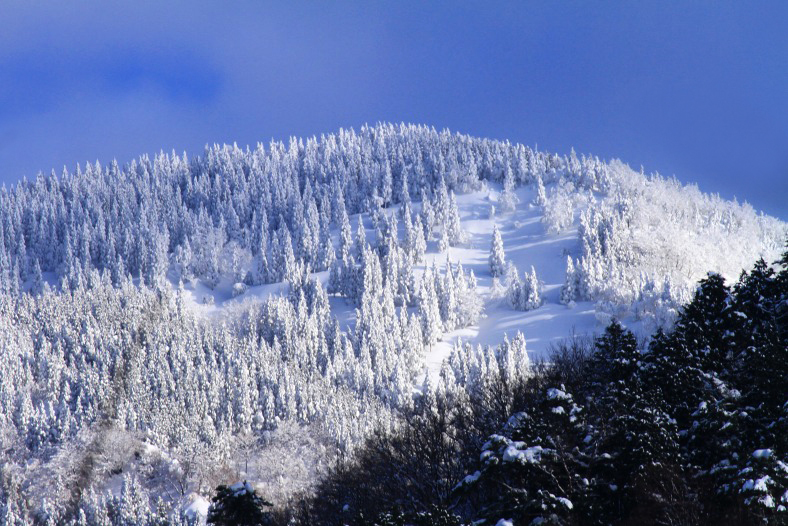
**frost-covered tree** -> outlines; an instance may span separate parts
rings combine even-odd
[[[483,315],[484,307],[482,299],[478,293],[476,279],[472,271],[466,274],[460,263],[457,268],[454,280],[455,288],[456,308],[456,322],[458,327],[465,327],[476,324]]]
[[[544,207],[547,202],[547,198],[544,184],[543,180],[541,176],[538,176],[536,182],[536,193],[534,201],[537,206]]]
[[[38,260],[36,260],[33,265],[32,279],[31,290],[30,288],[31,293],[36,295],[40,294],[44,291],[45,285],[42,274],[40,265]]]
[[[532,310],[537,308],[542,305],[541,292],[541,286],[536,273],[534,266],[531,266],[531,272],[525,275],[524,282],[524,290],[523,294],[526,310]]]
[[[421,215],[417,215],[415,220],[412,238],[408,241],[411,256],[411,260],[415,263],[421,262],[426,252],[426,240],[424,236],[424,230],[421,218]]]
[[[455,246],[463,242],[465,237],[461,224],[459,210],[454,192],[452,191],[449,197],[449,202],[446,219],[443,227],[446,233],[447,241],[450,246]]]
[[[505,252],[504,253],[503,241],[499,231],[497,225],[493,225],[492,239],[489,257],[489,262],[490,272],[493,277],[500,277],[504,275],[506,267]]]
[[[351,254],[352,246],[352,233],[349,218],[343,206],[340,209],[340,222],[339,227],[340,231],[339,244],[338,258],[346,263]]]
[[[361,258],[367,247],[366,230],[361,215],[358,218],[358,223],[356,231],[355,244],[356,257]]]
[[[552,387],[538,394],[529,410],[513,415],[503,432],[490,435],[488,440],[483,444],[479,469],[466,477],[458,488],[461,494],[475,494],[486,504],[475,519],[497,524],[568,524],[572,519],[577,502],[574,497],[583,481],[573,476],[582,461],[574,449],[574,437],[582,432],[582,409],[570,394],[559,388]]]
[[[507,267],[505,279],[506,283],[506,297],[511,307],[517,310],[525,310],[525,299],[523,287],[523,283],[519,275],[519,271],[514,264],[510,263]]]
[[[426,188],[422,188],[421,201],[421,214],[420,212],[421,221],[424,231],[424,237],[426,241],[429,241],[432,237],[436,219],[436,213]]]
[[[404,213],[406,209],[409,209],[411,205],[411,199],[410,195],[409,186],[408,176],[407,172],[403,171],[401,178],[400,191],[400,200],[401,206],[400,210]]]
[[[331,236],[327,223],[323,223],[320,229],[318,244],[318,248],[315,263],[315,270],[318,271],[329,270],[332,266],[336,258],[336,255]]]
[[[435,285],[436,271],[434,267],[428,267],[427,271],[423,274],[420,287],[419,298],[419,313],[421,320],[422,332],[425,343],[430,345],[436,342],[442,334],[442,324],[438,300],[438,293],[435,289]]]
[[[536,274],[535,268],[532,265],[530,273],[525,273],[522,280],[519,278],[518,271],[514,265],[510,264],[507,270],[507,297],[512,308],[523,311],[533,310],[541,306],[542,302],[540,289],[541,287]]]
[[[565,275],[565,281],[560,291],[560,302],[565,305],[569,305],[577,299],[576,285],[577,277],[576,277],[574,264],[571,256],[567,256],[566,270]]]
[[[503,189],[498,200],[500,210],[504,212],[510,212],[514,210],[518,202],[518,199],[515,193],[515,182],[514,175],[511,169],[511,167],[507,166],[503,181]]]
[[[438,252],[446,252],[450,246],[449,239],[449,234],[446,228],[443,228],[438,235],[438,241],[437,246]]]

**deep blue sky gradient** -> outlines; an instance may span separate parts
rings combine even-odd
[[[322,133],[378,121],[423,123],[481,136],[502,138],[565,154],[571,148],[676,177],[728,198],[735,196],[773,215],[788,219],[788,10],[788,2],[372,2],[166,2],[34,2],[6,0],[0,4],[0,181],[7,183],[91,160],[127,162],[139,154],[173,150],[199,154],[206,143],[236,142],[241,145]]]

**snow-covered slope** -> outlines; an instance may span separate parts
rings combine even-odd
[[[478,291],[484,302],[484,316],[477,324],[445,333],[439,342],[431,346],[424,359],[425,366],[435,376],[457,340],[474,344],[495,345],[501,342],[506,334],[513,336],[518,330],[525,335],[529,353],[534,360],[542,357],[550,344],[567,337],[572,333],[585,334],[604,328],[607,318],[603,315],[598,321],[593,301],[578,301],[571,308],[559,302],[560,287],[564,284],[566,255],[577,256],[580,251],[576,224],[557,235],[549,233],[542,221],[544,211],[534,203],[534,188],[521,188],[516,192],[521,204],[514,211],[490,216],[490,207],[497,205],[501,186],[493,183],[484,189],[461,195],[457,200],[466,241],[442,253],[437,251],[437,242],[429,242],[425,260],[415,268],[418,276],[428,265],[444,266],[447,261],[461,264],[468,271],[473,270],[478,282]],[[241,296],[232,297],[232,280],[224,279],[213,290],[198,281],[185,286],[190,306],[194,312],[210,320],[232,316],[274,296],[286,296],[289,290],[288,282],[283,282],[249,287]],[[542,283],[544,304],[538,309],[530,311],[513,310],[506,297],[504,283],[494,288],[488,262],[493,225],[498,225],[503,237],[507,260],[520,269],[535,268]],[[346,330],[353,330],[355,304],[340,297],[331,297],[331,312]],[[328,271],[311,274],[325,285],[328,279]],[[368,239],[374,239],[374,229],[367,228]],[[365,225],[370,226],[368,216],[363,214]],[[352,216],[351,223],[355,224],[359,218]]]
[[[691,207],[697,224],[713,224],[714,218],[703,214],[728,215],[728,222],[736,222],[736,213],[749,208],[698,193],[693,187],[682,187],[673,180],[649,179],[621,164],[614,164],[618,171],[617,184],[640,197],[639,206],[648,202],[650,209],[637,209],[640,223],[626,231],[637,257],[649,258],[639,262],[640,288],[658,286],[657,296],[662,296],[663,279],[668,279],[678,270],[680,278],[672,282],[673,289],[660,306],[668,315],[645,311],[634,305],[640,298],[622,293],[601,301],[579,299],[567,305],[561,303],[561,289],[565,284],[567,255],[577,260],[583,255],[583,238],[580,232],[582,215],[597,211],[604,196],[597,192],[581,193],[569,197],[572,208],[571,221],[556,229],[544,210],[552,205],[538,206],[537,185],[521,186],[514,191],[517,203],[513,211],[501,212],[502,185],[492,182],[457,197],[464,241],[440,253],[437,241],[428,242],[424,260],[413,269],[418,277],[431,264],[443,269],[447,261],[474,272],[484,307],[482,318],[475,324],[446,332],[424,355],[424,365],[435,379],[444,361],[458,342],[494,346],[519,331],[524,334],[531,360],[544,359],[551,345],[572,335],[593,335],[605,328],[612,318],[620,319],[632,330],[648,335],[658,326],[668,325],[679,306],[690,298],[695,282],[709,271],[721,272],[728,280],[735,279],[753,257],[775,258],[779,252],[778,235],[762,243],[755,225],[747,225],[751,234],[723,231],[704,240],[701,227],[693,231],[684,224],[660,219],[660,214]],[[287,296],[289,289],[288,281],[248,287],[239,297],[232,294],[233,281],[225,277],[213,290],[197,280],[184,287],[194,312],[208,319],[219,319],[236,314],[276,296]],[[507,261],[522,273],[533,267],[539,277],[543,304],[537,309],[524,311],[513,309],[507,297],[505,277],[495,280],[491,275],[489,263],[490,247],[494,225],[501,231]],[[352,331],[355,324],[355,303],[333,295],[330,299],[331,311],[345,330]],[[559,180],[546,186],[546,194],[555,199],[565,199],[567,190]],[[356,224],[360,215],[365,225],[367,240],[375,242],[375,234],[369,214],[351,215],[351,224]],[[785,224],[766,216],[759,216],[773,235],[786,228]],[[313,278],[327,286],[329,271],[312,273]],[[398,213],[400,206],[393,206],[384,212],[389,216]],[[606,291],[616,290],[612,283],[605,283]],[[400,239],[404,232],[400,224]]]
[[[518,330],[524,334],[532,360],[543,357],[550,344],[567,337],[574,331],[580,334],[592,332],[601,327],[596,318],[593,302],[579,301],[570,308],[559,303],[560,289],[565,280],[566,255],[579,255],[576,225],[558,234],[548,233],[542,221],[543,213],[540,207],[534,205],[534,188],[522,188],[517,191],[520,204],[513,212],[503,213],[490,217],[490,206],[496,206],[501,190],[491,184],[489,189],[464,195],[458,198],[463,227],[469,239],[462,246],[449,248],[446,254],[429,254],[427,261],[441,263],[446,259],[461,263],[466,270],[473,270],[479,285],[478,290],[484,301],[484,317],[475,325],[447,333],[426,357],[426,364],[432,373],[437,374],[443,361],[458,339],[474,344],[497,345],[508,334],[511,338]],[[503,239],[507,260],[523,272],[534,266],[541,281],[543,305],[537,309],[528,311],[513,310],[509,303],[503,283],[494,288],[488,262],[493,225],[498,226]]]

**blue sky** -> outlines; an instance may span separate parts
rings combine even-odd
[[[5,0],[0,5],[0,181],[11,183],[25,176],[95,160],[127,162],[141,153],[173,150],[199,154],[206,143],[236,142],[243,145],[327,132],[382,120],[423,123],[476,135],[508,139],[553,151],[589,153],[698,183],[701,189],[749,201],[756,208],[788,220],[788,30],[788,2],[351,2],[121,2],[75,1],[54,3]]]

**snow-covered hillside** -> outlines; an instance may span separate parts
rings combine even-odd
[[[474,344],[495,345],[501,342],[506,334],[513,336],[517,331],[524,332],[531,359],[538,359],[552,342],[565,338],[574,331],[579,334],[591,333],[605,326],[608,319],[603,313],[598,321],[593,301],[579,301],[570,307],[560,303],[560,292],[565,280],[566,256],[580,254],[576,224],[559,233],[549,233],[542,220],[544,211],[534,203],[534,189],[521,187],[515,192],[521,204],[513,211],[490,216],[490,209],[498,204],[501,186],[494,183],[458,197],[457,201],[465,240],[459,245],[438,253],[437,242],[430,242],[423,262],[415,266],[415,276],[421,276],[425,267],[433,265],[444,268],[447,261],[462,265],[466,271],[473,271],[478,283],[477,291],[483,302],[485,314],[475,324],[447,332],[431,347],[424,360],[426,366],[435,376],[457,340]],[[287,295],[290,286],[285,282],[246,287],[244,293],[233,296],[233,280],[226,279],[212,289],[199,282],[186,284],[187,297],[194,312],[210,320],[234,315],[274,296]],[[543,293],[543,304],[539,309],[528,311],[513,310],[508,300],[503,279],[494,286],[489,266],[490,241],[494,224],[501,230],[507,261],[523,270],[534,266],[538,273]],[[355,304],[340,297],[331,297],[331,315],[336,316],[344,330],[352,330],[355,324]],[[373,239],[375,234],[368,214],[363,214],[367,237]],[[328,284],[328,271],[311,274],[324,285]],[[352,216],[350,221],[355,225],[359,218]],[[386,212],[390,215],[397,212],[393,209]]]
[[[246,477],[283,501],[314,483],[337,456],[349,455],[375,430],[396,429],[401,414],[426,392],[447,387],[469,393],[492,376],[509,380],[528,376],[531,363],[567,336],[601,331],[613,317],[645,334],[670,324],[708,270],[733,278],[758,258],[775,261],[788,235],[786,223],[671,180],[637,173],[619,162],[544,153],[525,147],[416,126],[381,125],[243,150],[235,146],[213,146],[201,158],[162,154],[121,166],[92,164],[61,176],[43,177],[0,191],[0,368],[0,461],[9,474],[19,513],[72,513],[79,508],[98,514],[137,493],[163,498],[163,508],[201,510],[215,485]],[[58,477],[63,483],[46,496],[35,480],[42,476]],[[251,458],[265,458],[280,465],[277,477]]]
[[[648,178],[617,162],[607,168],[617,191],[583,193],[582,188],[560,177],[544,188],[545,201],[540,205],[538,185],[523,185],[511,191],[514,199],[511,211],[502,202],[503,184],[484,181],[482,188],[459,195],[456,199],[464,240],[441,251],[437,240],[428,242],[424,260],[413,267],[417,277],[430,265],[460,264],[467,271],[473,271],[477,281],[477,292],[483,304],[483,314],[475,324],[445,332],[429,349],[424,358],[425,367],[436,378],[445,359],[458,342],[493,346],[519,331],[524,334],[531,360],[543,358],[550,345],[572,334],[596,334],[614,318],[624,321],[631,329],[649,334],[657,327],[669,327],[680,305],[690,299],[696,282],[712,270],[733,281],[754,257],[775,261],[788,228],[778,220],[754,213],[749,207],[699,193],[695,188],[656,176]],[[560,296],[567,280],[567,255],[577,261],[590,252],[588,241],[599,235],[586,224],[610,212],[606,206],[631,213],[626,225],[615,231],[619,251],[627,253],[618,269],[610,262],[585,264],[597,272],[597,290],[566,304]],[[241,288],[243,294],[233,293],[233,280],[227,277],[212,289],[197,280],[185,286],[193,311],[209,319],[236,314],[273,296],[286,296],[290,288],[287,281]],[[490,273],[489,256],[494,225],[501,231],[507,263],[522,272],[536,269],[543,303],[537,310],[514,310],[507,294],[505,275],[495,281]],[[331,311],[345,331],[354,329],[356,304],[342,297],[331,297]],[[349,217],[354,226],[362,218],[367,239],[376,244],[374,222],[366,212]],[[397,204],[380,212],[388,217],[402,212]],[[311,274],[327,287],[329,271]],[[254,272],[255,261],[251,261],[244,270]],[[406,233],[400,224],[399,238]]]

